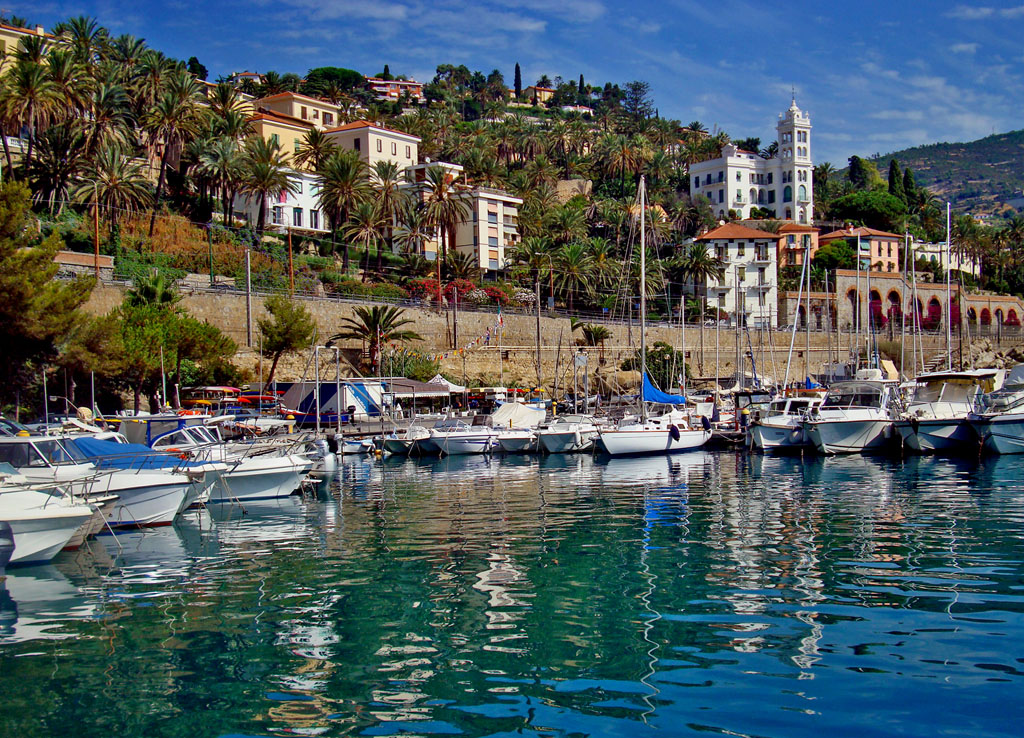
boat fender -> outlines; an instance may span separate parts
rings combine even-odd
[[[679,441],[680,437],[680,431],[677,425],[671,424],[669,427],[669,434],[671,438],[675,441]]]
[[[574,443],[577,448],[581,445],[581,435],[578,429],[574,433]]]
[[[910,424],[915,434],[919,433],[919,418],[913,415],[910,419]]]

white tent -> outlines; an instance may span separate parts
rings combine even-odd
[[[436,374],[427,384],[432,384],[441,385],[447,388],[450,393],[461,393],[466,391],[466,387],[457,385],[449,381],[439,374]]]

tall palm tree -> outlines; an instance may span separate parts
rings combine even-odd
[[[452,279],[460,279],[474,282],[479,279],[480,275],[479,257],[475,254],[453,250],[449,252],[446,267],[447,272]]]
[[[55,26],[53,32],[57,39],[59,44],[69,49],[73,52],[80,63],[88,65],[94,62],[105,48],[109,41],[108,32],[98,24],[97,20],[83,16],[77,16]]]
[[[554,281],[567,296],[567,305],[570,313],[573,309],[574,298],[580,291],[590,292],[593,275],[593,269],[592,260],[586,246],[579,241],[565,244],[554,254],[553,265],[555,272],[555,277]]]
[[[144,118],[144,126],[153,141],[159,141],[162,146],[160,166],[153,211],[149,228],[149,237],[153,234],[158,209],[165,182],[167,165],[172,154],[176,155],[187,140],[198,133],[206,112],[201,106],[202,98],[201,87],[194,77],[186,71],[178,70],[169,80],[164,93]]]
[[[337,147],[333,140],[327,137],[321,129],[313,128],[306,132],[300,144],[300,150],[294,155],[293,164],[298,168],[306,167],[312,170],[318,170],[334,151]]]
[[[233,205],[234,197],[242,182],[245,170],[245,162],[243,153],[236,140],[222,136],[210,141],[199,157],[198,169],[202,176],[206,177],[213,188],[219,190],[221,196],[224,225],[230,227],[233,220]]]
[[[388,342],[402,343],[414,340],[422,340],[422,336],[414,331],[402,328],[415,322],[410,319],[402,317],[404,310],[391,306],[354,307],[355,316],[342,319],[342,330],[328,339],[326,346],[332,346],[336,341],[350,339],[360,340],[368,345],[371,365],[376,372],[381,344]]]
[[[394,239],[404,253],[422,256],[424,243],[434,235],[434,230],[431,226],[425,209],[422,204],[409,198],[406,203],[402,206],[394,233]]]
[[[583,343],[588,346],[597,347],[599,351],[599,362],[604,363],[604,355],[605,343],[611,336],[611,332],[609,328],[603,325],[587,323],[582,326]]]
[[[129,152],[116,144],[109,144],[100,149],[83,168],[80,181],[72,193],[72,199],[82,203],[97,203],[101,213],[105,213],[109,221],[111,233],[116,229],[119,214],[130,215],[147,207],[152,201],[151,185],[145,174],[144,166],[131,158]]]
[[[120,144],[127,147],[134,136],[134,122],[126,92],[122,85],[102,82],[95,86],[85,103],[88,114],[81,119],[81,124],[85,131],[87,146],[90,155],[103,146],[109,144]]]
[[[700,302],[700,315],[699,324],[700,338],[699,371],[703,376],[704,338],[704,316],[707,299],[707,282],[712,279],[720,281],[725,273],[725,263],[719,258],[710,253],[704,243],[694,242],[686,249],[679,260],[679,272],[683,280],[693,284],[698,294]]]
[[[532,279],[535,288],[539,294],[540,279],[551,271],[553,262],[551,242],[546,238],[535,236],[531,236],[524,239],[510,251],[507,254],[507,264],[524,268]]]
[[[65,201],[69,199],[71,183],[82,165],[86,153],[85,140],[79,128],[69,121],[51,126],[39,137],[36,157],[27,168],[27,175],[33,191],[33,200],[38,203],[46,202],[51,214],[61,213]]]
[[[289,175],[289,168],[281,152],[279,143],[275,140],[269,140],[254,136],[246,141],[242,162],[243,170],[240,191],[250,196],[258,198],[257,235],[262,238],[265,228],[267,201],[285,192],[294,192],[297,187]]]
[[[346,222],[353,207],[373,196],[367,173],[367,167],[355,151],[338,149],[326,160],[318,172],[321,181],[319,195],[320,209],[326,214],[331,223],[332,253],[335,249],[335,234]],[[349,252],[347,239],[343,243],[343,269],[347,272],[349,268]]]
[[[402,180],[402,173],[397,163],[389,160],[383,160],[375,163],[370,172],[371,176],[371,184],[375,193],[374,197],[381,217],[384,222],[384,240],[390,252],[394,253],[394,233],[396,224],[408,197],[400,188]],[[382,251],[378,247],[376,268],[379,275],[383,272]]]
[[[38,127],[47,123],[60,104],[57,87],[48,75],[47,68],[41,63],[18,61],[4,73],[3,85],[0,89],[0,106],[4,118],[10,120],[27,129],[29,136],[24,166],[30,165]]]
[[[365,254],[362,281],[366,282],[370,269],[370,251],[371,245],[375,245],[379,255],[381,248],[381,242],[384,236],[385,221],[376,202],[367,200],[357,204],[350,214],[349,221],[345,228],[345,234],[346,240],[363,246]]]
[[[455,230],[458,224],[468,218],[470,208],[466,200],[460,198],[448,173],[443,167],[433,166],[426,169],[423,185],[425,208],[429,222],[437,229],[440,235],[440,250],[437,255],[438,285],[438,303],[441,303],[441,265],[445,262],[448,248],[453,245]]]

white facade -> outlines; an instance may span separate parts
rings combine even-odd
[[[289,175],[296,188],[296,192],[283,192],[278,197],[267,199],[265,222],[268,230],[288,231],[303,231],[317,233],[329,233],[329,224],[319,205],[319,177],[313,173],[292,170]],[[237,198],[235,204],[236,213],[255,226],[258,221],[259,198],[242,195]]]
[[[728,313],[733,322],[739,312],[746,316],[746,324],[751,327],[776,327],[778,294],[777,257],[778,238],[771,234],[728,223],[716,229],[697,240],[707,248],[709,254],[718,258],[724,263],[725,270],[721,281],[709,280],[706,286],[708,308],[717,308]]]
[[[506,250],[513,248],[519,242],[518,221],[518,209],[524,201],[503,191],[484,187],[475,187],[458,195],[469,204],[469,217],[460,223],[457,229],[455,246],[458,251],[475,255],[480,268],[486,275],[495,276],[504,268],[506,260]]]
[[[938,263],[944,271],[951,269],[980,278],[981,265],[979,260],[963,254],[953,249],[947,259],[947,248],[945,242],[937,243],[927,243],[915,241],[911,246],[917,259],[922,259],[934,263]]]
[[[809,116],[798,108],[794,99],[789,109],[779,116],[777,127],[778,154],[771,159],[764,159],[756,153],[740,150],[733,144],[725,145],[720,158],[693,164],[690,168],[691,195],[704,195],[710,200],[718,218],[726,218],[731,209],[742,219],[750,218],[752,207],[765,208],[774,212],[774,217],[808,225],[813,217],[813,162],[811,157]]]

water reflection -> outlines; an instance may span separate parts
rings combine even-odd
[[[0,588],[0,722],[16,734],[56,733],[56,726],[83,724],[105,734],[511,734],[527,732],[620,735],[716,731],[744,735],[817,735],[830,730],[871,734],[942,731],[950,725],[973,735],[1012,734],[1024,713],[1017,699],[1024,667],[1016,655],[1024,629],[1024,525],[1018,462],[846,457],[828,459],[699,452],[668,457],[611,459],[587,456],[347,459],[306,498],[212,507],[169,528],[100,539],[77,555],[61,555],[53,566],[14,571]],[[998,701],[999,712],[974,709]]]

